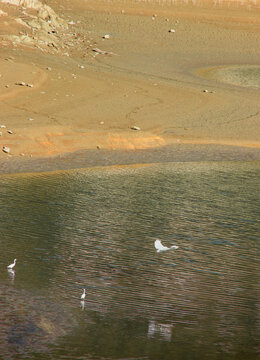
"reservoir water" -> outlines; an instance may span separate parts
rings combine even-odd
[[[66,359],[76,360],[98,359],[147,359],[162,360],[185,359],[255,359],[259,351],[259,272],[259,162],[197,162],[138,166],[125,166],[67,171],[0,176],[0,294],[0,359]],[[154,241],[157,237],[165,246],[178,245],[180,249],[159,253],[155,252]],[[8,271],[6,267],[16,258],[17,262],[14,272]],[[80,297],[85,287],[86,291],[85,301],[81,302]]]

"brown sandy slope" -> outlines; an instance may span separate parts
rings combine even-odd
[[[242,7],[237,1],[228,6],[212,6],[210,1],[199,1],[197,6],[174,5],[169,1],[112,1],[50,1],[45,2],[50,6],[43,14],[42,7],[23,8],[0,2],[0,64],[0,125],[5,125],[0,130],[0,147],[10,147],[10,154],[0,151],[0,161],[10,156],[49,156],[84,149],[144,149],[179,143],[234,145],[259,148],[259,128],[260,114],[259,89],[233,85],[203,77],[203,69],[224,65],[260,65],[260,8],[251,1]],[[110,39],[102,39],[104,34],[110,34]],[[132,130],[135,125],[142,130]],[[170,33],[168,29],[175,29],[175,33]],[[95,52],[96,48],[105,52]],[[23,82],[24,86],[17,84]]]

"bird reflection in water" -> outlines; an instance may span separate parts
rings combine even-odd
[[[11,283],[13,284],[14,283],[15,275],[15,271],[11,269],[8,269],[8,275],[9,275],[11,279]]]
[[[165,340],[167,341],[171,341],[172,329],[173,324],[167,324],[159,323],[153,320],[149,320],[148,328],[148,332],[147,334],[148,338],[155,336],[157,334]]]
[[[81,309],[83,311],[85,307],[85,301],[83,300],[80,301]]]

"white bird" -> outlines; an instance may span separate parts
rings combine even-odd
[[[154,243],[154,245],[156,249],[157,253],[164,251],[166,251],[172,249],[178,249],[179,247],[175,245],[171,246],[172,247],[167,247],[163,245],[162,244],[160,240],[158,239],[156,239]]]
[[[16,259],[14,259],[14,262],[8,266],[6,267],[9,269],[13,269],[16,264]]]
[[[85,294],[86,296],[85,291],[85,290],[84,288],[82,295],[81,296],[81,300],[84,300],[85,298]]]

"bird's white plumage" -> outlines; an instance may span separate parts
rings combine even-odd
[[[13,260],[15,261],[11,264],[6,267],[9,269],[13,269],[16,264],[16,259]]]
[[[81,296],[81,300],[84,300],[85,298],[85,294],[86,296],[85,291],[85,290],[84,288],[82,295]]]
[[[161,241],[158,239],[156,239],[154,243],[155,248],[157,252],[168,251],[166,250],[174,249],[178,249],[178,246],[174,245],[170,247],[165,247],[167,246],[162,245]]]

